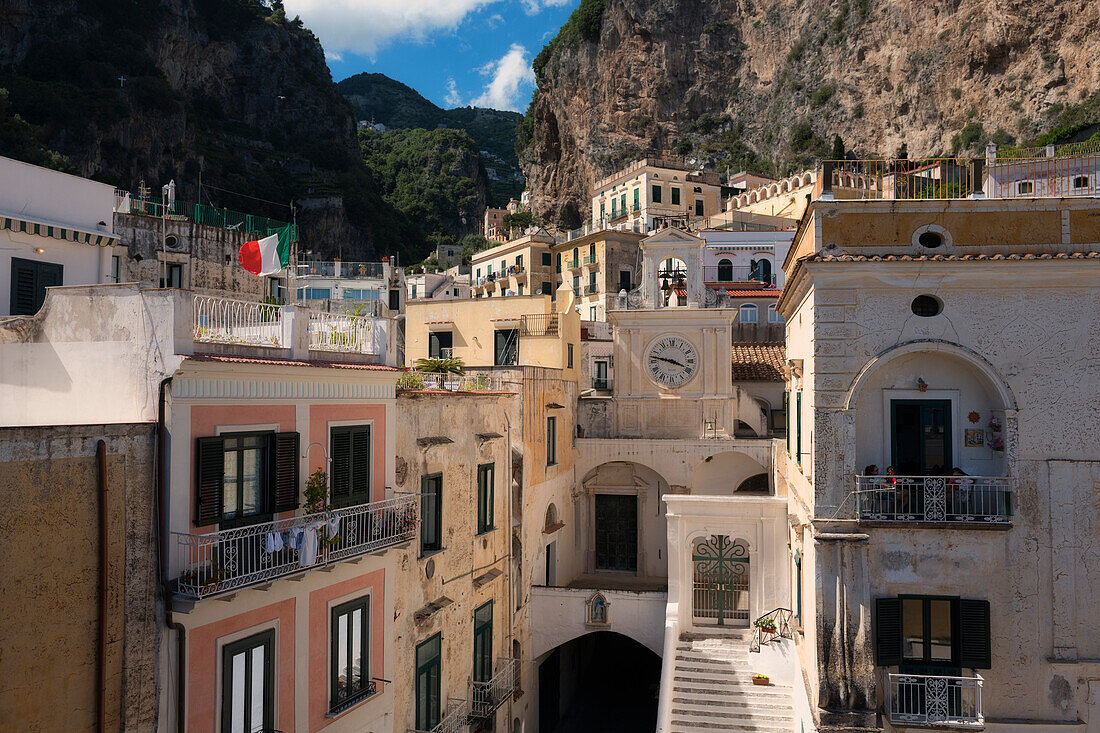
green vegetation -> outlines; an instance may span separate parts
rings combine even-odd
[[[379,186],[382,196],[417,229],[426,245],[428,235],[436,233],[459,237],[478,228],[485,201],[487,182],[474,141],[464,131],[448,129],[393,130],[383,133],[367,128],[360,131],[359,139],[362,156],[367,169]]]
[[[833,140],[830,156],[831,160],[844,160],[846,157],[846,152],[844,144],[840,135],[836,134]]]
[[[606,6],[606,0],[581,0],[580,4],[572,13],[557,35],[546,44],[535,57],[532,66],[537,79],[541,79],[546,66],[557,49],[583,41],[598,41],[601,32],[603,16]]]
[[[834,94],[836,89],[835,85],[829,84],[824,84],[814,92],[811,101],[812,106],[816,107],[825,106]]]
[[[951,151],[953,155],[971,148],[982,139],[985,133],[981,124],[976,122],[971,122],[964,127],[961,132],[953,136],[951,142]]]

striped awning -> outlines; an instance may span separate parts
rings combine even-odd
[[[119,241],[119,235],[103,232],[93,232],[67,227],[61,225],[5,215],[0,215],[0,230],[9,230],[62,240],[98,246],[107,246],[115,244]]]

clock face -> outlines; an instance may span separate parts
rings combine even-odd
[[[699,361],[696,349],[689,341],[677,336],[665,336],[658,339],[650,345],[646,357],[647,369],[652,379],[659,384],[674,388],[681,387],[693,378],[698,369]]]

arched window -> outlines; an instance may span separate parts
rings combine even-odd
[[[758,310],[756,305],[752,304],[745,304],[740,307],[739,311],[740,323],[750,323],[754,324],[758,322]]]
[[[785,319],[779,314],[775,305],[769,305],[768,310],[768,322],[774,324],[780,324],[785,323]]]
[[[547,509],[545,517],[545,524],[544,529],[549,530],[558,524],[558,516],[555,504],[551,503]]]
[[[733,282],[733,264],[731,260],[723,257],[718,264],[718,281],[723,282]]]

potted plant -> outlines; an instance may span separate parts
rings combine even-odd
[[[754,622],[754,626],[760,630],[762,634],[777,634],[777,627],[773,618],[761,617]]]
[[[307,480],[304,494],[305,502],[304,510],[306,514],[312,515],[324,511],[327,495],[327,475],[325,471],[321,469],[317,469],[311,474]]]
[[[770,686],[770,679],[768,675],[760,674],[754,674],[752,677],[752,681],[754,685],[766,686]]]

